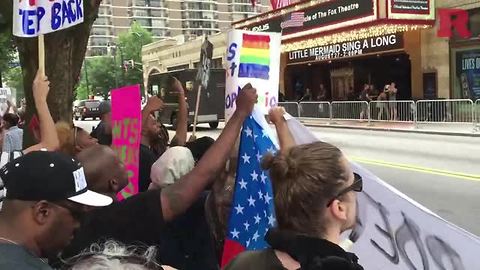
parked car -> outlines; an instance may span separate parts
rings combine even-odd
[[[82,121],[86,119],[87,118],[91,118],[94,120],[101,117],[99,106],[101,102],[98,100],[82,100],[77,104],[79,105],[74,108],[74,119],[77,120],[81,119]]]

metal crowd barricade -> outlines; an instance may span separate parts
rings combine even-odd
[[[473,123],[475,118],[474,111],[474,104],[472,100],[468,99],[451,99],[447,100],[421,100],[417,101],[416,105],[417,113],[417,123],[437,123],[441,122],[446,123]]]
[[[300,102],[299,105],[299,110],[300,116],[301,118],[306,120],[311,119],[326,119],[331,120],[331,104],[328,102]]]
[[[475,128],[477,131],[480,130],[480,99],[477,99],[475,103]]]
[[[300,117],[299,104],[296,102],[280,102],[279,101],[278,106],[284,107],[285,111],[294,117]]]
[[[415,115],[416,106],[414,101],[409,100],[401,101],[370,101],[370,119],[373,121],[392,121],[411,122],[415,121]]]
[[[369,103],[365,101],[333,101],[331,104],[331,116],[333,120],[368,120],[368,122],[370,118],[369,116],[370,112],[369,107]]]

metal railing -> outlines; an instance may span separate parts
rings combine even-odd
[[[286,112],[295,117],[300,117],[300,115],[299,104],[296,102],[280,102],[279,101],[278,106],[284,107]]]
[[[453,99],[449,100],[420,100],[416,102],[417,108],[417,123],[436,123],[440,122],[447,123],[473,123],[475,117],[474,114],[474,104],[472,100],[468,99]]]
[[[416,105],[414,101],[370,101],[370,115],[371,121],[390,121],[411,122],[415,122],[416,118]]]
[[[303,120],[322,120],[331,123],[354,123],[368,122],[369,126],[381,123],[393,128],[400,127],[409,127],[404,124],[414,124],[414,128],[419,128],[420,125],[432,127],[445,128],[464,128],[464,132],[470,130],[473,124],[474,131],[480,131],[480,99],[475,101],[468,99],[447,99],[443,100],[420,100],[416,102],[411,100],[387,101],[343,101],[321,102],[280,102],[278,106],[283,106],[288,113]],[[393,124],[398,122],[400,125]]]
[[[480,99],[477,99],[475,103],[475,125],[477,132],[480,128]]]
[[[369,107],[369,103],[365,101],[332,101],[331,104],[331,120],[369,120],[370,118]]]
[[[304,119],[325,119],[332,120],[331,116],[332,116],[331,106],[331,102],[300,102],[299,105],[299,117],[303,118]]]

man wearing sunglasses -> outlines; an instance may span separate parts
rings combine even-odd
[[[56,255],[68,245],[73,237],[74,232],[79,226],[86,207],[97,207],[109,205],[113,201],[110,197],[88,190],[83,168],[78,161],[60,153],[41,151],[36,151],[21,157],[9,163],[0,170],[0,178],[4,181],[6,189],[6,195],[0,217],[0,269],[51,269],[43,258]]]

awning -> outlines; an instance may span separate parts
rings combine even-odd
[[[233,23],[233,28],[264,32],[282,32],[282,51],[286,52],[308,48],[392,34],[413,30],[428,28],[433,26],[435,22],[435,0],[334,0],[326,1],[313,0],[300,2],[280,9],[275,10],[244,20]]]

